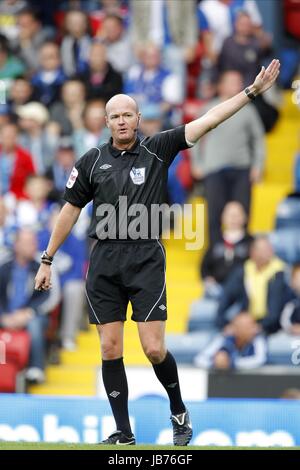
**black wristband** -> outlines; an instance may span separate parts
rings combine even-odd
[[[256,97],[254,93],[252,92],[251,91],[249,88],[245,88],[245,90],[244,91],[247,97],[252,100],[255,100]]]
[[[41,262],[43,264],[50,266],[52,265],[52,262],[48,260],[44,259],[42,259]]]

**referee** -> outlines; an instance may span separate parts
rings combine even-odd
[[[117,95],[110,99],[106,106],[106,122],[112,136],[109,142],[98,148],[92,148],[77,162],[70,175],[64,195],[66,203],[61,211],[46,250],[42,255],[40,267],[36,276],[35,290],[48,290],[51,286],[51,266],[55,253],[71,231],[79,216],[81,210],[88,202],[93,201],[93,213],[89,236],[98,240],[91,255],[86,284],[86,294],[89,306],[90,322],[96,325],[101,342],[103,381],[116,423],[117,430],[102,443],[129,445],[135,444],[135,439],[130,426],[128,410],[128,387],[123,361],[123,329],[129,300],[133,309],[132,320],[137,322],[140,340],[145,354],[153,366],[154,372],[169,396],[174,445],[187,445],[192,437],[192,428],[188,412],[182,400],[176,363],[172,355],[165,348],[165,322],[167,317],[165,271],[166,267],[165,252],[159,238],[160,228],[151,225],[151,209],[164,202],[168,168],[178,152],[193,145],[199,138],[235,113],[259,94],[270,88],[279,74],[279,60],[273,60],[266,70],[262,69],[252,85],[230,99],[213,108],[202,117],[183,126],[140,140],[137,135],[140,115],[136,102],[127,95]],[[134,217],[139,212],[141,217],[138,224],[143,230],[143,236],[137,239],[137,228]]]

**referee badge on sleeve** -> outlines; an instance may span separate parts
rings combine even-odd
[[[74,166],[67,182],[66,187],[68,188],[72,188],[75,183],[78,176],[78,171]]]
[[[130,172],[130,176],[134,184],[139,185],[143,184],[145,181],[145,167],[143,168],[138,168],[132,167],[131,171]]]

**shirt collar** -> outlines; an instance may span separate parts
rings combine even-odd
[[[130,149],[126,149],[122,150],[115,148],[112,144],[112,138],[110,138],[108,143],[110,152],[113,157],[119,157],[123,152],[126,153],[131,154],[138,155],[140,150],[140,140],[137,136],[137,138],[134,144]]]

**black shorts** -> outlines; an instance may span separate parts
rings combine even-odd
[[[167,319],[166,290],[166,282],[165,278],[166,262],[165,251],[159,239],[149,241],[127,242],[117,241],[98,241],[91,254],[90,264],[87,276],[86,287],[86,293],[89,306],[89,318],[91,324],[103,324],[118,321],[125,321],[128,303],[131,302],[133,311],[131,319],[137,322],[142,322]]]

